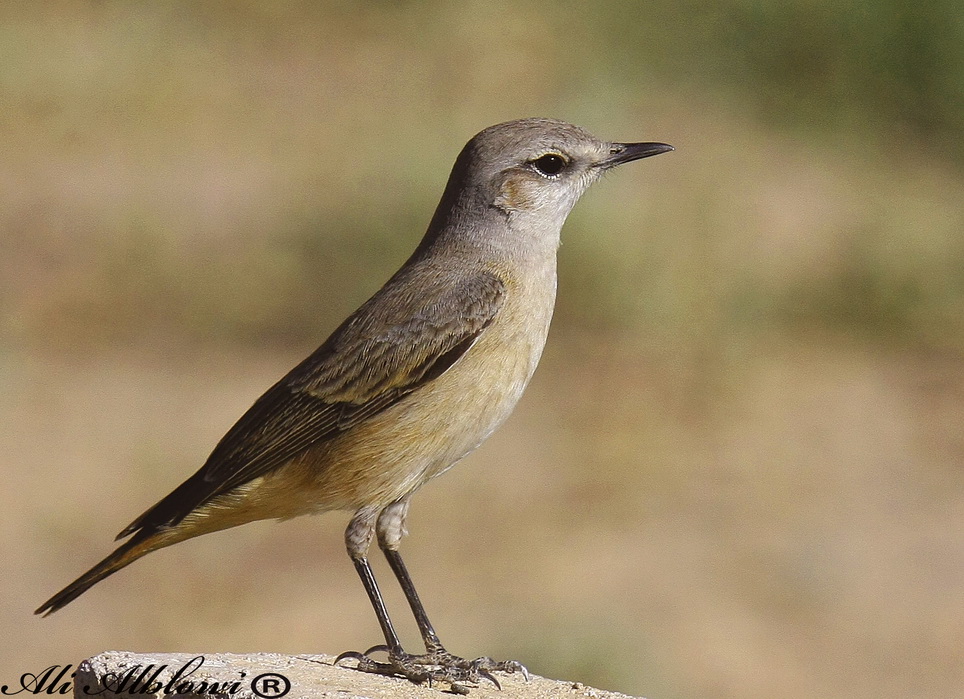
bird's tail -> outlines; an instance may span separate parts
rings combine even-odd
[[[139,558],[150,552],[174,542],[165,540],[156,533],[149,536],[137,536],[121,545],[112,553],[62,590],[48,600],[36,610],[35,614],[46,616],[58,610],[78,597],[95,584],[128,565]]]

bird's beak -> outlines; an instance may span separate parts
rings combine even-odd
[[[654,142],[643,142],[641,143],[611,143],[609,156],[600,162],[599,166],[608,169],[612,167],[636,160],[675,150],[673,146],[664,143]]]

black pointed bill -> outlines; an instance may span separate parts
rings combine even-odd
[[[625,163],[672,151],[674,147],[665,143],[653,142],[643,142],[639,143],[611,143],[610,155],[598,164],[602,167],[608,169]]]

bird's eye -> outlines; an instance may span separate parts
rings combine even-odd
[[[553,153],[548,153],[532,161],[531,164],[534,169],[541,174],[548,177],[553,177],[559,174],[567,166],[567,161],[560,155]]]

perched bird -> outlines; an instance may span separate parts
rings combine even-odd
[[[563,223],[579,197],[601,174],[621,164],[673,150],[663,143],[617,143],[600,141],[581,128],[556,120],[533,118],[493,125],[473,137],[459,154],[429,228],[414,253],[376,294],[343,322],[319,348],[262,395],[219,442],[201,469],[119,533],[118,539],[128,538],[113,553],[43,604],[36,613],[49,614],[66,605],[96,583],[148,553],[197,536],[254,521],[341,510],[354,512],[345,534],[347,550],[375,610],[386,642],[365,652],[345,652],[338,659],[354,658],[361,670],[403,676],[414,682],[495,680],[492,671],[525,671],[518,662],[458,658],[444,649],[427,616],[398,550],[411,497],[422,484],[444,472],[477,447],[509,416],[533,373],[545,345],[556,293],[556,255]],[[368,562],[368,549],[376,538],[411,607],[426,648],[424,655],[403,651]],[[387,652],[385,663],[370,658],[374,652]]]

